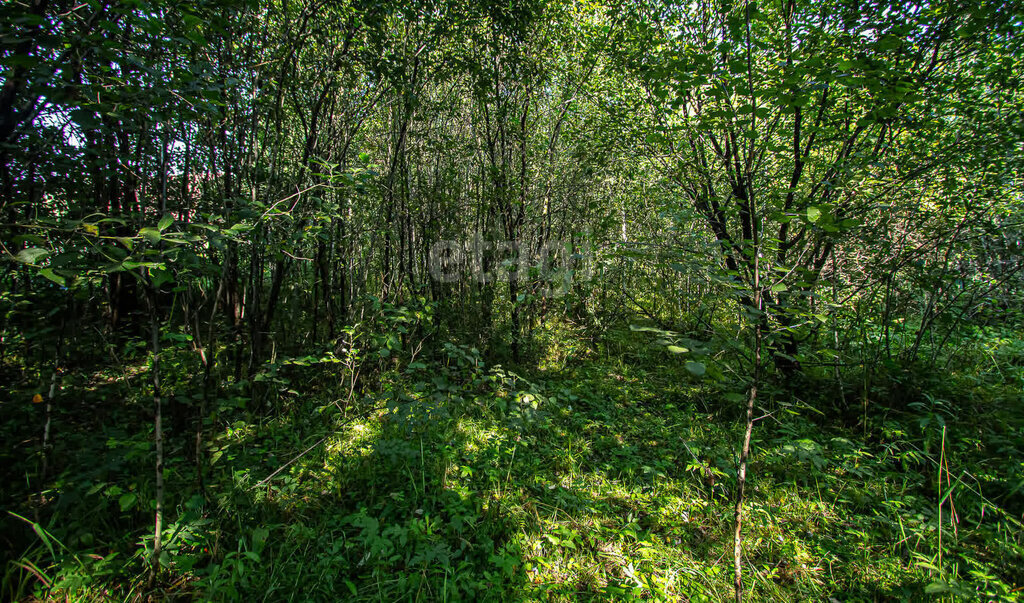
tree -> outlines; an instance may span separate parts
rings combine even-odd
[[[747,405],[747,426],[740,456],[736,528],[736,598],[740,600],[740,527],[744,478],[758,384],[763,334],[778,371],[791,376],[800,368],[798,343],[819,320],[812,310],[824,269],[840,244],[862,225],[884,219],[893,208],[921,203],[920,191],[938,174],[964,161],[966,148],[983,149],[988,143],[973,130],[979,124],[958,111],[961,91],[978,89],[987,76],[976,62],[1008,38],[1013,16],[999,4],[928,3],[921,5],[831,2],[815,3],[791,1],[777,3],[699,4],[680,6],[655,2],[618,8],[628,25],[619,33],[616,60],[636,75],[643,94],[634,102],[650,116],[632,131],[648,147],[652,160],[679,196],[683,196],[718,244],[723,269],[740,290],[740,304],[753,332],[751,380]]]

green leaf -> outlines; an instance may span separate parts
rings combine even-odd
[[[252,535],[253,545],[258,548],[261,549],[266,542],[269,536],[269,530],[266,528],[260,527],[253,530]]]
[[[679,354],[688,352],[689,350],[686,348],[674,345],[670,345],[666,347],[668,351],[674,354]]]
[[[155,288],[159,288],[165,283],[174,281],[174,277],[171,272],[163,268],[158,268],[156,269],[151,269],[150,274],[152,286]]]
[[[119,499],[119,504],[122,511],[126,511],[132,507],[135,503],[137,499],[137,494],[129,492],[123,495]]]
[[[231,235],[252,230],[254,226],[244,223],[238,223],[231,226],[225,233]]]
[[[686,370],[695,376],[700,377],[704,375],[706,371],[706,366],[702,363],[694,361],[687,361],[685,365]]]
[[[931,594],[935,594],[947,592],[949,589],[948,585],[942,582],[933,582],[925,587],[925,593]]]
[[[27,264],[36,264],[51,254],[48,250],[40,248],[27,248],[20,251],[15,258],[19,262]]]
[[[785,292],[788,288],[786,284],[782,283],[778,283],[770,287],[770,291],[773,293]]]
[[[37,523],[32,522],[31,524],[33,530],[47,548],[52,556],[54,556],[54,548],[47,534],[43,528]]]
[[[653,333],[663,337],[671,337],[675,335],[673,332],[660,329],[653,327],[642,326],[631,324],[629,327],[631,331],[636,332],[642,332]]]
[[[160,232],[162,232],[172,225],[174,222],[174,217],[169,213],[165,213],[158,223],[157,227]]]
[[[156,229],[149,227],[145,227],[140,230],[138,234],[143,237],[146,241],[152,245],[155,245],[160,242],[161,238],[160,232]]]
[[[808,221],[812,223],[816,223],[820,218],[822,214],[821,209],[817,206],[811,206],[807,209],[806,213]]]
[[[66,283],[65,278],[59,275],[55,274],[51,268],[44,268],[39,271],[40,275],[57,284],[64,287]]]

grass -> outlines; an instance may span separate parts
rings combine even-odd
[[[413,368],[393,368],[380,376],[374,389],[339,412],[328,388],[285,398],[289,411],[267,420],[243,398],[226,394],[209,422],[207,489],[198,491],[188,451],[188,429],[171,427],[168,480],[175,502],[167,535],[169,553],[159,589],[167,597],[263,600],[533,600],[646,599],[716,601],[731,597],[732,500],[739,413],[717,387],[694,377],[669,356],[642,349],[619,353],[578,340],[573,354],[554,353],[529,375],[485,365],[472,349],[454,346]],[[940,390],[887,410],[887,418],[864,429],[813,413],[823,402],[776,389],[756,427],[745,533],[746,590],[751,600],[916,600],[924,597],[1017,600],[1023,570],[1019,452],[1024,436],[1019,390],[984,383],[957,399],[939,399]],[[4,497],[26,519],[36,510],[48,517],[44,539],[31,532],[31,522],[7,518],[17,553],[5,576],[4,593],[11,598],[68,596],[79,600],[133,599],[141,592],[150,513],[150,435],[138,428],[147,401],[138,399],[138,415],[106,427],[104,439],[87,438],[89,419],[70,410],[61,415],[60,452],[89,451],[63,458],[60,475],[42,509]],[[92,379],[86,402],[133,391],[124,379]],[[326,434],[326,440],[264,485],[255,485]],[[308,380],[296,372],[288,389]],[[168,387],[187,390],[185,380]]]

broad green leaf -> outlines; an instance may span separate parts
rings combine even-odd
[[[162,232],[172,225],[174,221],[173,215],[169,213],[165,213],[158,223],[157,227],[160,232]]]
[[[65,286],[66,282],[65,278],[53,272],[52,268],[44,268],[39,271],[39,274],[45,278],[61,286]]]
[[[149,227],[144,227],[139,231],[139,235],[143,237],[146,241],[152,245],[155,245],[160,242],[161,238],[160,232],[156,229]]]
[[[29,264],[36,264],[50,255],[48,250],[40,248],[27,248],[20,251],[15,257],[16,260],[22,263]]]
[[[119,505],[122,511],[126,511],[132,507],[135,503],[137,499],[137,494],[129,492],[119,497]]]
[[[694,361],[687,361],[685,365],[686,370],[695,376],[700,377],[704,375],[706,371],[706,367],[703,363]]]
[[[685,353],[690,351],[686,348],[674,345],[667,346],[667,350],[672,353],[677,354]]]

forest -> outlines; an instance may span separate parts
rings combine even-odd
[[[8,0],[0,5],[0,599],[14,601],[823,601],[1024,601],[1024,3],[1014,0],[67,0]]]

